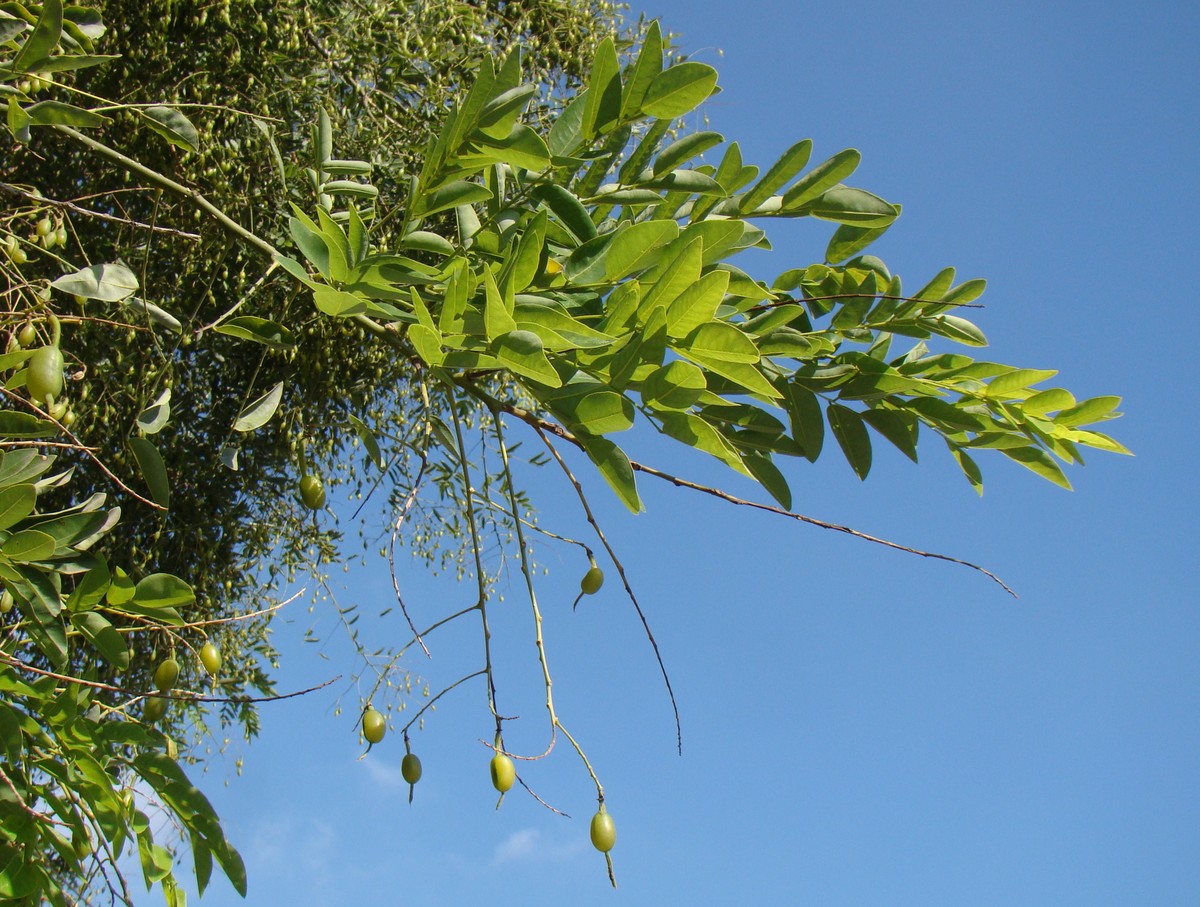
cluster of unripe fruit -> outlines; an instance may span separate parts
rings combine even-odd
[[[180,666],[173,654],[157,665],[153,675],[153,681],[156,689],[161,693],[167,693],[173,688],[180,672]],[[165,696],[158,695],[146,697],[141,720],[150,723],[158,722],[165,714],[171,700]],[[215,677],[222,665],[222,658],[219,650],[213,642],[207,641],[200,649],[198,655],[201,664],[208,673]]]
[[[44,216],[37,221],[33,232],[27,239],[27,245],[38,245],[47,250],[57,247],[64,247],[68,240],[68,232],[64,224],[57,223],[48,216]],[[16,265],[24,265],[28,260],[28,252],[16,235],[9,233],[3,239],[0,244],[9,259]]]
[[[599,809],[592,819],[590,827],[590,839],[596,849],[604,853],[611,851],[616,841],[615,823],[601,800]],[[492,786],[503,796],[514,786],[517,779],[514,763],[508,755],[498,750],[490,761],[489,768]],[[371,746],[380,743],[386,734],[386,719],[380,712],[369,705],[362,715],[361,729],[363,737]],[[410,786],[410,803],[412,799],[412,788],[421,779],[422,769],[420,758],[408,751],[401,762],[402,777]]]

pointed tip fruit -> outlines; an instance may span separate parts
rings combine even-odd
[[[322,481],[317,475],[309,474],[301,478],[299,489],[302,501],[306,507],[312,510],[319,510],[325,506],[326,496]]]
[[[386,731],[386,722],[384,716],[376,709],[369,707],[364,714],[362,720],[362,735],[370,744],[378,744],[383,738]]]
[[[216,645],[211,642],[206,642],[202,647],[199,654],[200,661],[205,669],[210,675],[215,676],[219,671],[222,665],[222,657]]]
[[[421,763],[418,757],[412,753],[408,753],[403,757],[401,768],[402,775],[405,781],[411,785],[415,785],[420,780],[422,773],[422,768]]]
[[[503,754],[497,754],[491,759],[490,769],[492,784],[498,792],[504,793],[512,788],[516,778],[515,768],[511,759]]]
[[[590,828],[590,836],[593,846],[602,853],[608,853],[614,847],[616,840],[616,833],[615,824],[610,814],[602,808],[592,818]]]
[[[600,567],[593,565],[585,574],[581,581],[580,586],[582,594],[592,595],[599,591],[603,584],[604,580],[604,573]]]
[[[173,657],[169,657],[160,663],[155,670],[154,675],[154,681],[156,689],[163,690],[168,690],[172,689],[180,672],[180,667],[177,661]]]

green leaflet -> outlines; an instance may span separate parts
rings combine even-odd
[[[662,150],[655,160],[652,170],[654,177],[660,177],[676,169],[688,161],[724,141],[723,136],[715,132],[701,131],[684,136]]]
[[[811,155],[812,141],[806,138],[790,147],[758,182],[738,200],[738,211],[744,215],[756,209],[800,172],[807,163]]]
[[[163,106],[151,106],[140,111],[146,125],[173,145],[193,153],[199,150],[199,136],[195,127],[186,116],[174,108]]]
[[[283,382],[277,382],[272,388],[255,400],[245,406],[239,414],[233,425],[234,431],[245,432],[252,431],[266,424],[274,415],[281,401],[284,387]]]
[[[651,116],[659,118],[672,118],[681,116],[691,111],[712,94],[717,82],[717,71],[706,64],[689,61],[670,67],[654,77],[642,101],[641,109]]]
[[[736,449],[718,430],[700,416],[690,412],[664,412],[659,415],[664,432],[677,440],[710,454],[741,474],[753,478],[752,474],[743,462]]]
[[[516,329],[494,338],[490,346],[490,352],[506,367],[512,370],[517,375],[550,387],[559,387],[562,382],[546,355],[543,344],[538,335],[530,331]]]
[[[835,437],[847,460],[860,479],[865,479],[871,467],[872,454],[870,439],[861,416],[855,411],[839,404],[830,404],[826,411],[829,423]]]
[[[628,458],[617,445],[605,438],[580,435],[579,439],[590,459],[620,499],[632,513],[637,513],[644,509],[637,491],[633,468]]]
[[[295,347],[295,336],[287,327],[270,320],[256,316],[239,316],[222,323],[213,330],[219,333],[259,343],[276,350],[286,350]]]
[[[137,437],[130,437],[127,442],[130,447],[153,500],[162,507],[168,508],[170,501],[170,484],[163,459],[155,446],[148,439]]]
[[[706,380],[700,368],[690,362],[675,360],[660,367],[650,374],[641,384],[640,391],[643,401],[656,410],[687,410],[697,402],[706,388]]]
[[[679,235],[679,225],[673,220],[653,220],[635,224],[621,232],[611,241],[605,261],[605,280],[615,281],[653,266],[658,262],[660,250]]]

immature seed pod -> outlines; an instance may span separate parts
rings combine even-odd
[[[592,817],[590,828],[590,837],[594,847],[602,853],[608,853],[614,847],[616,840],[615,824],[611,816],[603,807]]]
[[[508,756],[498,753],[492,759],[490,763],[490,771],[492,783],[497,791],[504,793],[511,789],[515,781],[515,768],[512,761]]]
[[[604,580],[604,575],[601,568],[593,564],[583,577],[580,584],[582,594],[592,595],[599,591],[603,584]]]
[[[420,780],[422,773],[422,768],[420,760],[415,754],[407,753],[402,760],[401,770],[404,780],[411,785],[415,785]]]
[[[321,479],[317,475],[309,474],[301,478],[299,489],[302,501],[306,507],[312,510],[319,510],[325,506],[326,496]]]
[[[0,613],[9,613],[13,609],[15,602],[11,591],[6,588],[0,594]]]
[[[42,403],[52,397],[56,397],[61,393],[64,382],[63,370],[65,365],[62,353],[56,346],[48,345],[35,350],[29,359],[26,376],[26,388],[30,396],[35,402]]]
[[[378,744],[383,738],[386,731],[386,722],[384,716],[373,707],[369,707],[365,712],[362,718],[362,735],[371,744]]]
[[[168,690],[172,689],[180,672],[180,667],[177,661],[172,657],[168,657],[157,666],[154,673],[154,679],[155,687],[160,690]]]
[[[155,696],[151,696],[146,699],[144,704],[142,717],[143,721],[150,723],[154,723],[160,720],[165,715],[168,706],[169,700],[163,697]]]
[[[219,671],[222,665],[222,656],[216,645],[210,641],[205,643],[202,647],[199,653],[199,657],[202,664],[205,669],[210,675],[215,676]]]

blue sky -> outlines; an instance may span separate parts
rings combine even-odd
[[[566,745],[521,772],[539,794],[576,818],[564,820],[514,792],[498,813],[487,775],[489,720],[481,685],[451,693],[413,740],[426,769],[411,808],[399,778],[399,734],[359,760],[352,684],[264,708],[262,739],[215,762],[203,781],[250,869],[250,905],[492,904],[1179,905],[1200,903],[1200,618],[1194,584],[1197,491],[1192,292],[1200,187],[1196,169],[1199,12],[1192,4],[870,3],[846,6],[647,0],[633,9],[659,17],[688,53],[719,68],[723,93],[703,107],[707,127],[741,143],[746,160],[768,166],[797,138],[814,139],[814,161],[851,146],[865,157],[853,182],[905,206],[902,218],[872,250],[915,287],[946,264],[990,282],[978,320],[998,361],[1062,371],[1057,381],[1082,396],[1121,394],[1126,416],[1109,427],[1137,458],[1093,453],[1066,493],[999,457],[983,458],[986,492],[980,500],[931,438],[917,466],[881,447],[868,482],[860,483],[835,451],[789,470],[797,510],[912,545],[986,563],[1021,593],[1016,602],[979,575],[643,481],[648,513],[628,517],[595,480],[589,486],[662,646],[683,714],[684,751],[676,755],[669,704],[638,622],[612,582],[572,614],[569,605],[584,566],[572,552],[543,546],[542,598],[558,711],[601,775],[618,829],[615,893],[586,837],[595,792]],[[513,749],[540,751],[546,733],[528,610],[515,590],[495,611],[501,710],[524,716],[507,732]],[[300,642],[308,625],[332,632],[330,620],[299,608],[277,624],[283,690],[354,672],[354,654],[334,632],[323,648]],[[767,224],[776,251],[738,263],[764,277],[820,259],[831,226]],[[436,690],[479,665],[477,631],[464,625],[431,640],[434,659],[410,662]],[[548,529],[584,534],[570,489],[548,470],[527,477]],[[633,449],[688,477],[752,493],[721,467],[641,437]],[[415,566],[404,574],[417,612],[429,617],[470,599],[451,582],[426,579]],[[347,573],[345,598],[377,612],[392,596],[383,563],[374,563]],[[396,615],[362,627],[383,645],[404,642]],[[201,903],[242,903],[220,879]]]

